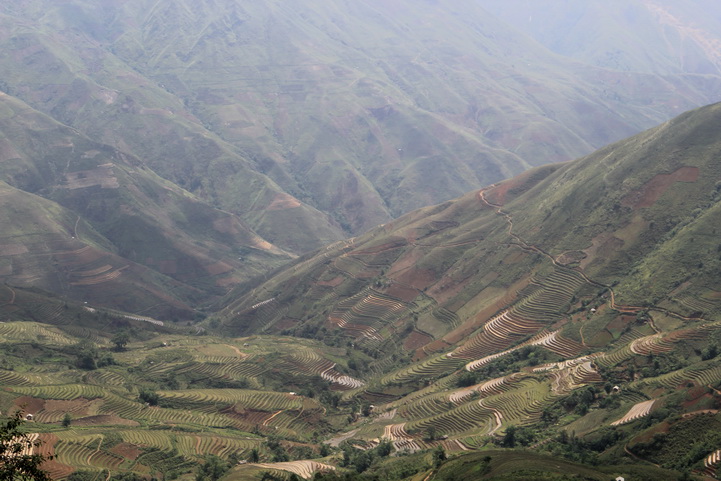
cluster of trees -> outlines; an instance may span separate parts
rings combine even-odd
[[[23,411],[17,411],[0,422],[0,481],[51,481],[49,475],[40,467],[47,458],[40,454],[33,453],[34,449],[40,446],[40,442],[32,440],[22,427],[24,423]]]

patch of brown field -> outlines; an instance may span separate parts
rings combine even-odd
[[[90,414],[102,401],[100,400],[91,400],[82,398],[71,400],[46,400],[44,408],[45,411],[50,411],[71,412],[77,415],[82,416]]]
[[[79,426],[113,425],[134,426],[141,425],[136,421],[127,419],[114,415],[93,415],[72,420],[72,425]]]
[[[343,276],[339,276],[327,281],[317,281],[316,284],[320,286],[336,287],[343,283],[344,282],[346,278]]]
[[[626,326],[635,321],[635,316],[621,315],[617,316],[606,325],[606,329],[619,332],[623,330]],[[602,313],[601,309],[595,313],[598,315]]]
[[[118,455],[126,459],[134,461],[144,452],[137,446],[132,444],[126,443],[120,443],[109,450],[110,452]]]
[[[503,260],[502,263],[508,265],[517,263],[521,261],[526,257],[527,257],[527,253],[522,251],[517,251],[509,253]]]
[[[616,237],[611,233],[606,232],[599,235],[592,239],[592,246],[582,251],[587,256],[580,261],[581,270],[587,268],[590,263],[598,257],[604,258],[609,256],[624,246],[624,241]]]
[[[177,260],[162,260],[154,263],[157,267],[156,268],[160,273],[168,275],[175,274],[177,273]],[[150,262],[149,262],[149,264],[154,264]]]
[[[284,193],[278,193],[271,202],[266,208],[266,210],[270,211],[296,208],[302,206],[301,202],[292,196],[288,194]]]
[[[410,268],[398,275],[393,277],[395,281],[411,286],[411,287],[419,290],[423,290],[436,281],[436,277],[433,271],[425,269]]]
[[[499,205],[504,205],[509,190],[522,185],[525,181],[526,174],[521,174],[513,178],[506,180],[489,188],[484,191],[484,197],[489,203]]]
[[[65,174],[65,184],[59,186],[71,190],[96,186],[103,188],[109,188],[114,189],[119,188],[119,183],[117,178],[114,174],[112,164],[104,164],[93,169],[83,171],[79,171]]]
[[[388,242],[361,250],[357,250],[352,253],[355,255],[371,255],[406,246],[408,243],[406,239],[400,237],[396,237]]]
[[[703,297],[705,298],[712,299],[721,299],[721,292],[715,291],[710,291],[706,293],[705,293]]]
[[[45,461],[40,467],[49,474],[50,479],[56,480],[66,478],[76,471],[77,468],[59,462],[55,460],[51,460],[49,461]]]
[[[562,265],[566,265],[582,261],[584,259],[588,256],[584,251],[568,251],[563,253],[556,258],[556,262]]]
[[[412,302],[419,294],[418,290],[396,284],[392,284],[385,292],[389,296],[396,298],[404,302]]]
[[[15,399],[13,403],[13,407],[17,409],[22,409],[24,413],[29,414],[34,414],[45,408],[45,400],[40,399],[29,396],[22,396]]]
[[[511,304],[516,298],[519,291],[529,285],[531,278],[527,276],[509,287],[503,297],[480,311],[472,318],[462,324],[455,329],[444,336],[443,340],[451,345],[455,344],[468,337],[476,330],[486,323],[497,313]]]
[[[0,245],[0,256],[11,256],[24,254],[28,252],[28,250],[26,246],[22,244],[7,244],[5,245]]]
[[[222,261],[217,262],[203,267],[208,273],[213,276],[222,274],[233,270],[232,266]]]
[[[418,249],[413,249],[403,254],[392,264],[391,268],[387,274],[387,277],[392,277],[396,274],[402,271],[410,268],[417,264],[418,261],[422,258],[424,254],[422,250]]]
[[[237,223],[233,217],[229,216],[224,217],[213,221],[213,227],[216,231],[227,234],[238,234],[239,230],[237,227]]]
[[[42,444],[34,450],[34,453],[42,455],[46,457],[53,456],[55,455],[55,444],[58,442],[59,438],[55,435],[51,433],[40,433],[38,439]]]
[[[622,205],[636,209],[650,207],[655,204],[671,185],[677,182],[688,182],[692,183],[697,181],[699,176],[699,168],[686,166],[678,169],[674,172],[670,174],[658,174],[643,186],[638,189],[627,194],[622,201]]]
[[[420,348],[433,341],[433,337],[426,333],[424,333],[414,330],[405,338],[403,345],[404,350],[415,350]]]
[[[444,275],[441,279],[428,289],[427,294],[434,298],[438,303],[443,305],[449,300],[453,298],[461,292],[474,277],[470,276],[465,279],[459,281],[453,278],[452,275]],[[445,306],[451,310],[455,310],[455,308],[451,306]]]

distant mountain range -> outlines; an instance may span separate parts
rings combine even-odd
[[[451,1],[416,2],[265,2],[245,5],[217,0],[165,2],[72,0],[20,2],[0,6],[0,89],[8,95],[2,99],[38,111],[22,123],[5,117],[8,142],[29,143],[40,127],[33,124],[43,113],[114,158],[132,159],[132,166],[203,209],[223,211],[242,235],[201,262],[183,260],[200,254],[184,246],[181,252],[139,252],[137,243],[179,242],[193,231],[211,232],[190,220],[188,225],[161,214],[139,190],[128,189],[126,200],[133,214],[109,218],[107,207],[83,197],[93,183],[77,183],[72,200],[53,194],[57,180],[108,171],[107,158],[56,167],[53,174],[29,175],[28,165],[66,156],[60,142],[25,152],[26,166],[2,169],[7,184],[61,204],[111,240],[116,254],[185,283],[228,286],[261,274],[285,259],[365,231],[413,209],[444,201],[539,165],[574,158],[663,121],[683,111],[721,99],[721,77],[710,66],[715,60],[712,14],[717,7],[685,9],[680,17],[674,5],[646,2],[628,4],[618,15],[596,15],[601,3],[543,9],[526,30],[513,12],[527,8],[530,17],[540,7],[532,4],[516,9],[490,1],[459,6]],[[224,278],[203,279],[214,262],[233,267],[235,274]],[[696,58],[678,52],[676,42],[658,42],[659,34],[674,38],[677,33]],[[590,45],[577,41],[590,18],[598,18]],[[595,53],[621,48],[623,62],[602,62]],[[199,297],[169,294],[189,307],[209,298],[205,287]],[[138,235],[137,221],[162,236]],[[260,251],[264,260],[253,261],[258,245],[276,246]],[[123,309],[144,309],[145,304],[122,303]],[[74,291],[54,286],[52,291],[77,296]],[[577,50],[563,51],[565,44],[580,45]],[[635,36],[620,42],[617,32]]]

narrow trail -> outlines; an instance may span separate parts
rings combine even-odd
[[[11,297],[9,301],[1,305],[13,305],[15,301],[16,295],[16,293],[14,289],[13,289],[9,286],[5,285],[5,286],[10,292],[11,293]]]
[[[283,412],[283,410],[280,410],[278,411],[272,415],[261,424],[264,426],[268,426],[271,421],[277,416]]]
[[[485,189],[481,189],[478,194],[479,199],[489,207],[495,209],[496,214],[503,216],[508,223],[508,233],[516,241],[519,248],[536,252],[548,258],[556,267],[577,273],[587,282],[593,285],[607,289],[610,294],[610,307],[615,310],[621,313],[636,314],[643,310],[653,310],[687,321],[701,321],[712,322],[702,317],[686,317],[667,309],[655,306],[650,307],[622,305],[616,303],[616,296],[614,291],[611,286],[601,283],[590,278],[580,269],[573,269],[561,264],[551,255],[537,246],[528,243],[518,235],[513,232],[513,223],[512,216],[508,213],[502,210],[502,206],[488,201],[485,196]],[[650,318],[649,322],[650,326],[658,333],[661,333]]]
[[[74,236],[77,240],[78,238],[78,233],[77,231],[80,219],[80,216],[78,216],[75,223],[74,228]]]

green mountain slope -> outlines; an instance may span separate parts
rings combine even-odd
[[[535,445],[570,455],[567,436],[573,432],[584,437],[573,456],[580,461],[617,459],[626,442],[642,457],[661,458],[678,437],[696,431],[700,446],[660,462],[673,469],[703,468],[703,458],[713,453],[712,433],[676,415],[714,414],[719,405],[721,314],[718,226],[721,145],[714,130],[721,118],[721,103],[682,115],[665,124],[575,161],[545,166],[437,206],[418,210],[367,233],[300,259],[251,291],[231,293],[217,318],[230,333],[278,333],[317,338],[332,346],[350,346],[371,357],[348,364],[367,384],[343,396],[357,396],[377,406],[378,420],[356,426],[347,435],[361,444],[385,436],[400,449],[420,450],[436,446],[439,435],[447,449],[482,448],[494,437],[503,445]],[[521,428],[522,441],[510,441],[508,435]],[[665,439],[652,444],[645,428]]]
[[[2,93],[0,97],[0,144],[3,157],[0,167],[0,177],[21,192],[4,185],[8,194],[3,231],[9,250],[5,256],[4,280],[17,285],[36,286],[58,294],[130,311],[152,309],[148,313],[168,317],[170,304],[183,305],[185,319],[189,317],[188,306],[225,292],[230,285],[246,281],[286,261],[289,255],[261,238],[231,214],[213,208],[145,168],[138,159],[93,141]],[[131,293],[120,295],[137,281]],[[121,285],[113,286],[116,279],[122,279]],[[10,205],[23,209],[16,213]],[[153,294],[139,294],[143,290]]]
[[[556,55],[524,35],[511,29],[476,4],[465,5],[462,10],[450,2],[437,2],[420,9],[413,4],[369,1],[350,3],[268,2],[243,6],[230,2],[80,2],[29,2],[2,9],[4,88],[40,110],[98,140],[134,154],[158,174],[239,217],[264,238],[296,254],[342,238],[342,231],[357,234],[412,209],[449,199],[540,164],[573,158],[653,125],[687,109],[717,100],[721,83],[718,76],[672,71],[633,73],[597,68]]]

